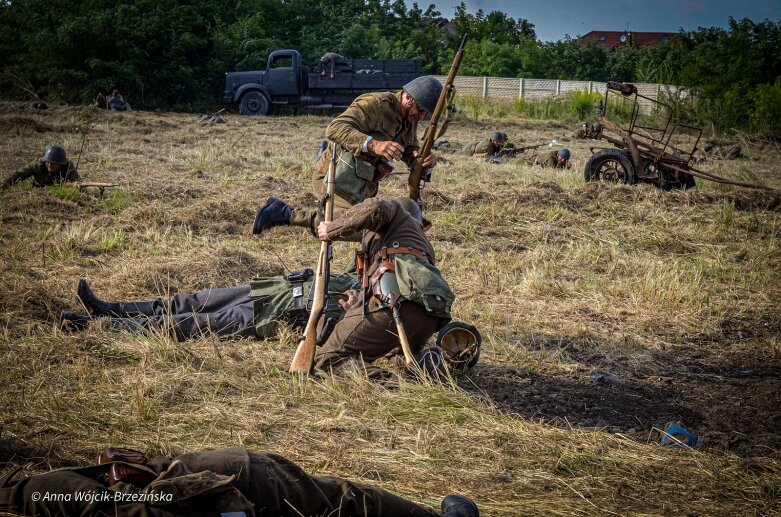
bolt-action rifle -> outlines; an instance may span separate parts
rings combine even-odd
[[[437,133],[437,128],[440,117],[448,102],[448,98],[452,101],[455,89],[454,82],[464,54],[464,46],[467,38],[466,34],[462,40],[452,63],[448,76],[431,117],[431,121],[427,130],[418,156],[414,166],[410,172],[408,179],[408,183],[409,197],[419,202],[420,196],[421,182],[423,178],[423,163],[431,152],[432,146],[436,137],[441,137],[443,132]]]
[[[77,188],[75,189],[81,190],[87,188],[98,188],[101,194],[103,194],[105,188],[119,187],[119,184],[113,183],[91,182],[64,182],[62,185],[66,187]]]
[[[519,154],[522,154],[529,150],[535,150],[546,144],[535,144],[526,146],[518,147],[505,147],[500,149],[497,156],[504,157],[515,157]]]
[[[304,332],[304,337],[299,343],[290,367],[290,372],[305,374],[311,371],[314,361],[315,352],[318,340],[317,331],[318,322],[325,311],[330,277],[330,267],[332,256],[332,243],[328,241],[322,241],[318,261],[316,275],[313,288],[314,292],[310,314]],[[327,176],[327,187],[324,202],[325,222],[331,222],[333,218],[336,158],[337,154],[336,143],[332,143],[332,155]]]

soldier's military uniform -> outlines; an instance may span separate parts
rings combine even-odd
[[[275,454],[250,452],[243,448],[237,447],[215,451],[188,453],[173,459],[158,457],[151,459],[144,468],[158,477],[142,488],[121,481],[108,488],[104,480],[114,463],[71,469],[62,469],[13,481],[14,471],[0,480],[0,512],[12,512],[27,515],[51,515],[63,516],[88,515],[153,517],[230,515],[234,517],[245,516],[308,516],[323,515],[392,517],[403,516],[435,517],[441,514],[432,509],[413,503],[379,488],[354,483],[337,477],[311,476],[293,462]],[[477,515],[476,505],[461,496],[450,496],[443,501],[443,515]],[[86,494],[90,500],[82,500]]]
[[[333,120],[326,129],[326,138],[340,146],[336,169],[334,207],[334,219],[350,207],[377,194],[380,182],[389,171],[383,158],[361,150],[370,135],[373,139],[394,141],[405,147],[402,159],[408,166],[414,166],[415,160],[412,152],[418,150],[417,123],[405,120],[401,101],[402,91],[397,93],[385,92],[374,92],[361,95],[340,115]],[[319,198],[326,192],[325,180],[332,154],[328,146],[315,163],[312,180],[314,194]],[[292,212],[290,225],[307,227],[313,230],[322,218],[322,212],[316,209],[298,210]]]
[[[463,147],[459,154],[474,156],[472,155],[493,156],[498,154],[502,146],[493,145],[495,144],[489,139],[472,142]]]
[[[547,167],[552,168],[566,168],[566,165],[560,165],[557,159],[558,151],[551,151],[538,156],[537,160],[537,164],[545,168]]]
[[[55,171],[49,172],[46,166],[47,161],[39,160],[33,163],[9,176],[2,183],[2,188],[7,188],[18,182],[24,181],[26,179],[32,177],[34,187],[43,187],[66,182],[75,182],[81,179],[74,164],[70,160]]]
[[[79,297],[87,308],[96,316],[107,316],[111,328],[140,332],[150,328],[170,329],[175,337],[181,341],[211,333],[223,338],[257,337],[262,338],[275,336],[280,322],[303,326],[307,318],[306,308],[308,295],[314,280],[311,269],[289,275],[266,278],[257,277],[248,283],[229,288],[214,288],[191,294],[179,293],[168,299],[158,298],[146,301],[126,302],[105,302],[95,298],[85,281],[79,284]],[[329,284],[329,300],[325,316],[338,321],[345,313],[337,300],[353,285],[356,278],[348,273],[331,276]],[[65,326],[79,328],[78,323],[87,324],[90,318],[66,311],[62,316]]]
[[[431,335],[450,321],[450,309],[455,297],[436,267],[434,251],[419,222],[411,216],[394,199],[370,198],[356,205],[328,225],[328,237],[332,240],[342,240],[346,237],[362,230],[361,252],[370,258],[365,266],[370,289],[363,293],[367,304],[357,303],[349,309],[315,357],[315,367],[321,370],[337,369],[356,360],[363,361],[358,364],[374,380],[393,383],[398,380],[394,374],[370,364],[396,349],[400,344],[392,312],[393,305],[398,302],[402,321],[413,352],[416,356],[421,355],[423,347]]]

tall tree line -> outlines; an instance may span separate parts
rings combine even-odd
[[[500,11],[468,13],[463,3],[445,16],[452,24],[442,26],[443,15],[431,5],[424,9],[415,4],[408,8],[402,0],[137,0],[118,2],[111,0],[0,0],[0,80],[4,97],[23,96],[22,84],[47,98],[80,103],[94,99],[97,93],[119,88],[137,107],[200,111],[218,104],[225,71],[263,69],[268,53],[279,48],[297,48],[309,63],[330,50],[353,58],[422,58],[429,73],[445,73],[463,33],[470,37],[461,72],[466,75],[608,81],[666,82],[690,88],[697,100],[690,108],[721,128],[736,127],[781,137],[781,21],[729,20],[728,28],[706,28],[680,33],[672,42],[640,49],[624,47],[608,52],[592,44],[584,46],[569,38],[556,42],[539,42],[530,20],[512,18]]]

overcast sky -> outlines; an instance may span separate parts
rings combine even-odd
[[[695,30],[699,27],[726,27],[730,16],[737,19],[748,18],[756,22],[768,19],[775,22],[781,20],[781,0],[604,0],[522,0],[496,1],[464,0],[468,12],[473,13],[482,8],[486,14],[497,9],[514,18],[525,18],[534,24],[538,39],[545,41],[557,41],[569,34],[573,38],[594,30],[617,31],[630,30],[646,32],[677,32],[681,27],[685,30]],[[460,0],[416,0],[423,10],[432,2],[445,18],[452,18]],[[406,0],[408,5],[412,5],[412,0]]]

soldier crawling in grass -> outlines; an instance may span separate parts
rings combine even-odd
[[[544,168],[557,168],[566,169],[571,168],[571,164],[569,161],[571,154],[569,150],[564,148],[557,151],[553,150],[542,154],[535,154],[526,159],[527,161],[533,165],[538,165]]]
[[[0,513],[10,512],[26,515],[73,516],[77,515],[154,517],[197,516],[289,517],[322,515],[392,517],[401,516],[438,517],[479,517],[479,510],[473,501],[461,495],[448,495],[442,501],[440,511],[414,503],[379,488],[329,476],[313,476],[291,461],[277,454],[251,452],[241,446],[219,450],[187,453],[174,458],[159,456],[147,460],[142,452],[112,448],[101,455],[98,465],[61,469],[17,480],[13,479],[20,469],[12,470],[0,479]]]
[[[463,147],[459,153],[465,155],[474,156],[489,157],[498,156],[507,143],[508,139],[507,134],[502,132],[497,131],[492,133],[488,139],[483,139],[475,141]]]
[[[45,151],[43,155],[40,159],[24,168],[14,173],[5,179],[2,184],[3,189],[8,188],[15,184],[23,181],[32,177],[33,186],[38,187],[42,187],[49,186],[66,182],[77,182],[80,178],[76,166],[67,158],[65,149],[59,145],[51,145]]]
[[[375,92],[361,95],[340,115],[331,122],[326,130],[326,137],[340,146],[335,179],[334,214],[335,218],[350,207],[378,194],[379,184],[393,169],[391,161],[401,159],[410,167],[414,166],[420,148],[417,136],[417,123],[433,113],[442,89],[442,84],[431,76],[422,76],[410,82],[399,93]],[[272,196],[257,213],[253,227],[253,234],[260,234],[269,228],[281,225],[291,225],[309,228],[315,236],[318,223],[323,219],[322,210],[315,208],[308,210],[297,209]],[[326,186],[324,181],[331,158],[331,148],[324,143],[318,155],[314,168],[312,184],[315,195],[322,199]],[[427,156],[422,164],[428,175],[436,164],[436,156],[432,153]]]

